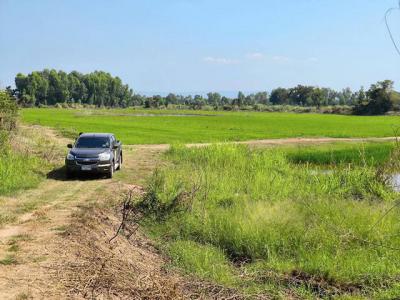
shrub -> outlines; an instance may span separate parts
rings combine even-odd
[[[9,95],[6,91],[0,91],[0,130],[10,131],[16,128],[16,120],[18,109],[16,102]]]

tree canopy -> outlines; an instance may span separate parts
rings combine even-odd
[[[35,71],[27,75],[19,73],[15,78],[16,94],[21,104],[26,106],[43,105],[53,105],[57,103],[74,103],[91,104],[99,106],[125,107],[132,105],[134,101],[133,92],[126,84],[123,84],[120,78],[111,76],[110,74],[102,71],[97,71],[87,74],[83,74],[76,71],[68,73],[62,71],[50,70],[46,69],[42,71]]]
[[[361,115],[379,115],[383,114],[387,112],[393,108],[395,93],[393,93],[393,86],[394,82],[389,80],[385,80],[372,85],[366,94],[365,98],[359,100],[357,104],[354,108],[354,113]]]

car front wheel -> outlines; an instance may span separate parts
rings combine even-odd
[[[114,174],[115,167],[115,163],[113,162],[112,162],[109,170],[107,174],[108,179],[109,178],[112,178]]]
[[[75,174],[70,170],[66,169],[68,170],[65,171],[66,179],[70,179],[74,178]]]
[[[121,170],[122,166],[123,158],[122,159],[122,154],[121,154],[118,161],[118,166],[117,170]]]

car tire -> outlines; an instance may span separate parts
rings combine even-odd
[[[123,158],[122,157],[122,153],[119,158],[118,165],[118,166],[117,170],[121,170],[122,166]]]
[[[65,173],[66,177],[66,179],[70,179],[74,178],[74,173],[71,171],[67,169]]]
[[[114,173],[115,169],[115,164],[113,161],[110,167],[110,169],[107,174],[107,178],[111,178],[109,179],[113,178]]]

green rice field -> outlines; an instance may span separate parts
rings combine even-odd
[[[301,137],[388,137],[395,136],[397,130],[400,126],[400,118],[396,116],[373,116],[369,117],[334,115],[281,113],[239,112],[189,111],[121,109],[99,109],[95,110],[81,109],[28,108],[21,111],[22,121],[28,123],[58,128],[66,136],[75,137],[78,132],[112,132],[126,144],[159,144],[239,141],[259,139]]]

